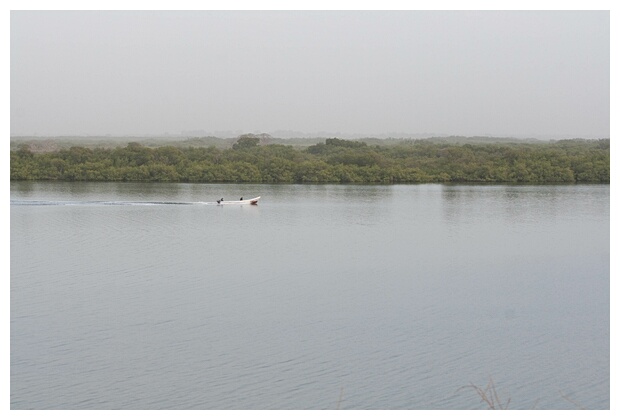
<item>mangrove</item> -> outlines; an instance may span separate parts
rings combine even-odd
[[[10,152],[10,177],[11,181],[26,180],[133,182],[233,183],[351,183],[374,184],[425,183],[610,183],[610,139],[592,140],[563,140],[551,142],[523,143],[453,143],[413,140],[387,145],[332,138],[307,147],[278,144],[263,144],[259,138],[245,135],[240,137],[231,147],[168,145],[153,147],[133,141],[124,146],[108,147],[91,147],[76,145],[58,150],[41,150],[26,142]]]

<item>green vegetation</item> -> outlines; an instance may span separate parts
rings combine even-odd
[[[489,142],[471,143],[421,140],[407,141],[386,145],[370,145],[364,141],[350,141],[333,138],[307,147],[278,144],[263,144],[266,140],[250,135],[243,135],[231,147],[203,146],[189,146],[185,143],[152,147],[135,142],[113,147],[90,147],[73,145],[68,147],[44,149],[29,141],[13,145],[11,153],[11,180],[116,181],[220,183],[411,183],[453,182],[512,183],[572,183],[577,182],[610,183],[610,139],[593,141],[577,140],[565,140],[546,143],[493,143]]]

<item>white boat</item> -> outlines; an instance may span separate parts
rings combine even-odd
[[[259,200],[261,197],[259,196],[254,198],[245,200],[227,201],[222,201],[218,200],[217,203],[219,205],[242,205],[244,204],[257,205]]]

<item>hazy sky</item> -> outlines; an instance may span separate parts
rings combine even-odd
[[[370,135],[409,134],[485,135],[548,138],[601,138],[610,136],[610,15],[608,11],[436,11],[288,11],[177,11],[12,11],[10,35],[11,135],[176,135],[191,130],[249,132],[274,132],[280,130]]]

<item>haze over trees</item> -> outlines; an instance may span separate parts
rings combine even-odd
[[[106,147],[90,147],[76,145],[51,151],[38,151],[26,142],[11,151],[11,180],[108,181],[216,183],[433,183],[437,182],[484,183],[573,183],[577,182],[610,183],[610,139],[590,141],[582,140],[563,140],[554,142],[506,143],[458,143],[441,141],[415,140],[386,145],[370,145],[364,141],[331,138],[307,147],[273,144],[267,139],[252,135],[242,135],[231,147],[170,145],[149,147],[137,142],[130,142],[126,146]]]

